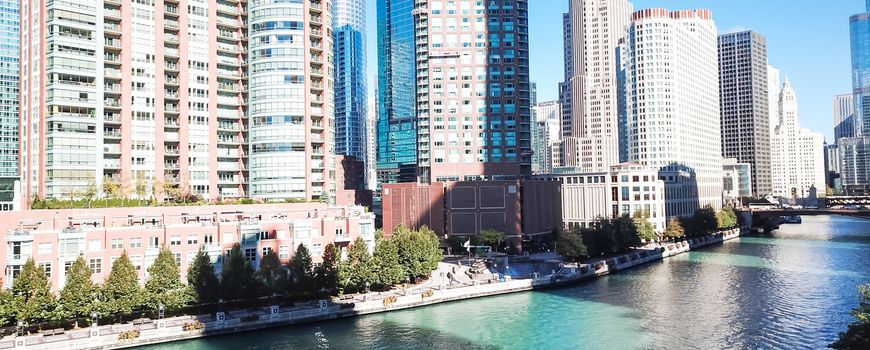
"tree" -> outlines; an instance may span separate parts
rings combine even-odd
[[[443,259],[443,255],[440,249],[440,243],[434,232],[425,225],[418,230],[411,230],[403,226],[399,226],[394,229],[392,241],[394,240],[399,252],[399,263],[406,271],[406,275],[413,278],[420,277],[428,277],[431,272],[437,268],[439,262]]]
[[[291,283],[294,291],[300,295],[308,295],[315,290],[313,263],[309,251],[306,246],[300,243],[297,247],[296,251],[290,262],[290,266],[292,282]]]
[[[728,229],[737,226],[737,217],[735,211],[730,207],[726,207],[720,211],[716,213],[717,225],[717,229]]]
[[[348,251],[347,267],[347,278],[345,286],[352,290],[363,290],[367,284],[371,284],[374,280],[373,275],[374,263],[367,246],[361,237],[358,237],[351,245]]]
[[[121,194],[121,186],[119,182],[115,181],[112,177],[108,176],[104,176],[103,183],[102,188],[103,186],[103,191],[108,197],[115,198],[120,198]]]
[[[11,292],[17,320],[23,321],[29,324],[34,323],[51,320],[55,318],[55,310],[56,304],[54,296],[51,291],[51,285],[43,269],[37,266],[33,258],[29,258],[13,281]]]
[[[494,251],[498,251],[499,246],[505,239],[505,234],[499,231],[490,229],[481,230],[479,234],[472,237],[475,245],[481,245],[479,244],[490,246]]]
[[[403,281],[406,276],[405,271],[399,264],[399,255],[397,247],[393,241],[384,239],[381,230],[376,233],[376,243],[373,255],[372,274],[372,283],[378,286],[383,290],[389,289],[390,286]]]
[[[715,210],[709,205],[696,211],[692,218],[692,223],[693,229],[688,232],[690,236],[699,236],[708,234],[716,230],[718,225]]]
[[[145,197],[148,187],[148,185],[145,179],[140,178],[135,181],[134,188],[135,193],[137,196],[137,201],[141,204],[141,200]]]
[[[580,231],[578,228],[567,229],[563,228],[556,231],[555,244],[556,252],[560,255],[567,261],[578,261],[588,256],[587,248],[583,243]]]
[[[281,294],[285,290],[287,283],[287,272],[282,265],[278,256],[274,251],[269,250],[261,259],[256,275],[260,283],[263,287],[263,293],[270,296]]]
[[[193,262],[189,264],[187,275],[188,284],[192,290],[194,301],[199,304],[207,304],[216,303],[219,298],[219,282],[217,277],[211,260],[204,250],[200,249],[194,258]]]
[[[90,207],[91,203],[94,198],[98,194],[98,190],[96,186],[93,182],[94,181],[90,181],[87,185],[84,192],[82,193],[84,198],[87,200],[88,207]]]
[[[858,286],[859,294],[859,306],[849,312],[855,317],[855,321],[848,325],[847,331],[839,333],[839,339],[830,345],[831,348],[838,349],[866,349],[870,348],[870,284]]]
[[[113,263],[110,273],[102,289],[103,300],[105,301],[106,311],[112,314],[129,314],[141,305],[142,293],[138,281],[138,275],[125,250],[120,257]]]
[[[15,312],[14,307],[13,298],[11,294],[8,290],[4,288],[0,288],[0,327],[4,327],[13,324],[15,321]],[[0,285],[2,285],[2,280],[0,280]]]
[[[252,266],[244,258],[242,254],[240,245],[236,242],[228,254],[224,258],[221,271],[221,295],[224,300],[230,301],[255,297],[257,293],[250,293],[248,288],[254,286],[254,272]]]
[[[181,283],[178,265],[172,252],[166,246],[162,246],[154,262],[148,269],[148,279],[145,284],[145,297],[146,305],[153,309],[157,309],[162,304],[167,311],[174,311],[179,309],[191,301],[190,294],[185,286]]]
[[[62,291],[60,292],[59,305],[64,318],[73,318],[77,320],[81,318],[87,318],[96,307],[95,300],[97,295],[98,287],[92,282],[92,272],[86,263],[83,257],[79,256],[66,272],[66,283]]]
[[[317,283],[320,288],[331,294],[335,292],[338,287],[339,264],[341,260],[340,251],[334,244],[330,243],[324,249],[323,262],[315,268]]]
[[[653,226],[649,221],[647,216],[643,215],[640,215],[632,219],[636,228],[638,238],[646,242],[652,242],[656,240],[658,236]]]
[[[631,247],[636,247],[641,245],[640,236],[636,222],[626,215],[613,219],[613,225],[616,233],[617,251],[621,251]]]
[[[675,239],[682,237],[685,235],[683,227],[678,218],[672,218],[668,220],[665,232],[664,233],[665,237]]]

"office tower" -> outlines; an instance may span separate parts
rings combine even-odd
[[[722,163],[716,29],[710,10],[693,10],[671,11],[656,8],[637,11],[632,14],[627,36],[620,48],[623,71],[619,76],[625,87],[625,117],[619,117],[625,124],[628,161],[640,163],[657,169],[665,184],[666,212],[668,216],[691,215],[697,209],[708,205],[714,208],[722,208]]]
[[[780,74],[780,70],[771,65],[767,66],[768,77],[767,81],[768,87],[767,86],[768,96],[768,103],[769,113],[768,111],[769,120],[770,134],[772,135],[777,125],[779,125],[779,98],[781,86]]]
[[[3,44],[0,48],[0,211],[16,209],[19,204],[16,200],[19,191],[17,181],[19,181],[18,166],[19,160],[18,156],[19,142],[18,132],[19,108],[19,35],[19,0],[0,1],[0,34]]]
[[[25,201],[35,197],[75,198],[89,192],[102,192],[107,182],[118,184],[127,195],[140,198],[157,197],[174,187],[210,199],[245,196],[247,123],[245,57],[247,47],[245,2],[206,1],[185,3],[174,0],[162,1],[158,7],[153,1],[107,1],[30,1],[21,6],[22,54],[20,127],[22,184]]]
[[[870,91],[870,48],[870,2],[868,2],[866,12],[850,16],[852,88],[854,107],[854,137],[841,138],[838,143],[842,159],[841,176],[843,189],[846,194],[859,195],[870,193]]]
[[[834,97],[833,102],[833,112],[834,138],[835,142],[840,139],[846,137],[855,137],[854,128],[854,104],[853,95],[849,94],[842,94]]]
[[[367,154],[365,146],[367,109],[367,94],[365,18],[365,5],[363,0],[334,0],[333,7],[334,15],[333,34],[334,32],[335,90],[335,151],[337,155],[344,155],[353,156],[365,163]]]
[[[560,85],[563,114],[563,141],[561,157],[565,166],[578,167],[584,171],[606,171],[619,162],[618,103],[617,74],[618,70],[617,45],[625,36],[633,5],[626,0],[570,0],[569,12],[563,16],[565,43],[565,81]]]
[[[422,183],[468,179],[514,179],[530,174],[531,158],[530,131],[530,86],[528,72],[527,0],[506,0],[487,2],[464,0],[444,2],[381,0],[379,4],[380,28],[379,45],[381,52],[380,65],[379,172],[382,181],[406,180],[401,170],[406,163],[415,162],[417,180]],[[417,144],[406,143],[407,138],[413,139]],[[388,175],[389,170],[398,175]]]
[[[819,194],[824,194],[826,187],[825,183],[823,137],[819,134],[801,127],[798,118],[797,100],[795,92],[787,77],[782,86],[779,98],[779,124],[776,128],[772,138],[772,173],[773,195],[778,197],[793,198],[808,198],[813,192],[812,188]]]
[[[561,106],[560,101],[547,101],[539,103],[534,107],[534,114],[536,118],[533,123],[534,127],[534,131],[532,135],[532,173],[536,175],[541,174],[549,174],[553,167],[560,165],[554,163],[553,149],[558,150],[558,145],[561,135],[560,122],[561,124]]]
[[[366,152],[367,152],[365,165],[366,167],[366,188],[373,191],[377,189],[377,127],[378,117],[377,96],[378,94],[376,89],[374,95],[369,97],[368,101],[366,121]]]
[[[249,104],[251,123],[250,155],[251,197],[267,200],[328,200],[335,192],[335,166],[333,136],[333,74],[332,0],[314,1],[256,1],[249,4],[250,36],[249,72],[250,88]]]
[[[762,196],[771,193],[770,164],[770,147],[769,112],[767,90],[768,77],[767,66],[767,49],[765,37],[753,31],[746,31],[719,35],[718,40],[719,72],[722,148],[722,156],[726,158],[735,158],[737,162],[751,164],[752,184],[751,194]]]
[[[378,53],[378,100],[377,153],[378,183],[413,182],[417,180],[417,136],[415,87],[416,83],[415,52],[415,26],[414,22],[415,0],[377,0],[378,27],[377,49]]]

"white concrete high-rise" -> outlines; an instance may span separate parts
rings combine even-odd
[[[632,6],[627,0],[570,0],[569,12],[562,17],[565,35],[565,81],[561,84],[562,122],[564,143],[561,148],[563,165],[577,167],[586,171],[606,171],[619,162],[618,103],[619,92],[617,85],[618,59],[616,53],[619,42],[626,36],[626,27],[631,16]]]
[[[377,190],[377,184],[377,131],[378,113],[377,92],[375,89],[375,93],[367,99],[366,135],[365,139],[366,155],[365,163],[366,175],[366,188],[372,190]]]
[[[811,194],[810,188],[814,187],[820,195],[825,193],[825,187],[823,139],[822,135],[800,127],[798,117],[797,101],[795,91],[786,77],[778,99],[779,123],[775,129],[772,139],[772,173],[773,195],[778,197],[793,198],[805,198]]]
[[[768,75],[768,94],[769,104],[768,102],[769,112],[770,132],[772,136],[777,125],[779,125],[779,103],[778,103],[781,87],[780,70],[772,65],[768,65],[767,69]]]
[[[560,128],[561,114],[561,105],[559,101],[546,101],[537,104],[533,109],[536,119],[533,123],[532,144],[532,174],[549,174],[553,167],[559,165],[553,163],[554,158],[552,151],[555,145],[557,147],[561,134]]]
[[[717,30],[709,10],[691,10],[673,11],[658,8],[635,11],[628,29],[628,35],[620,47],[622,74],[618,75],[625,88],[624,116],[619,116],[625,131],[627,160],[656,168],[665,183],[666,212],[668,216],[690,215],[701,207],[710,206],[718,210],[722,205],[722,167],[719,82],[717,55]]]

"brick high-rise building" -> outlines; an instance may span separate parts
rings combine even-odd
[[[722,155],[726,158],[736,158],[738,163],[747,163],[751,165],[752,177],[752,193],[757,196],[764,196],[771,193],[771,153],[769,124],[767,54],[766,37],[752,31],[745,31],[719,35],[718,40],[719,74],[722,145]]]

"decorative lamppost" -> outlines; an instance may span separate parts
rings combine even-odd
[[[158,320],[163,318],[164,316],[165,308],[163,304],[162,303],[158,305]]]

